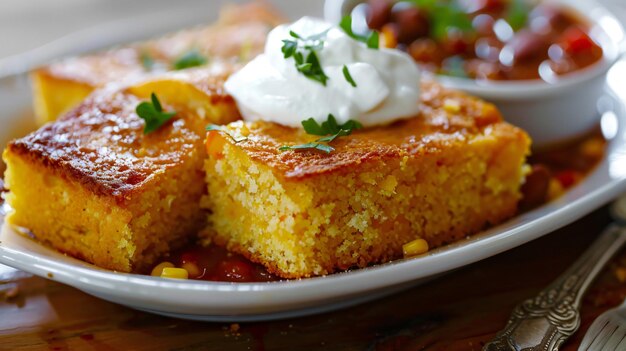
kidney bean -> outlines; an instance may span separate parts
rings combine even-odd
[[[576,55],[584,53],[589,51],[594,48],[594,44],[592,40],[587,33],[576,26],[570,26],[562,35],[560,40],[562,44],[561,45],[567,53],[572,55]]]
[[[367,22],[368,26],[372,29],[380,30],[390,19],[391,12],[394,2],[393,0],[370,0],[368,4],[369,4],[369,12],[367,18]]]
[[[472,50],[473,50],[473,46],[469,38],[463,35],[463,33],[456,31],[449,31],[448,34],[441,44],[444,51],[450,55],[459,55],[467,53]]]
[[[392,14],[391,12],[392,19],[398,26],[398,41],[402,43],[409,44],[416,39],[428,36],[430,27],[428,15],[425,11],[414,6],[407,6],[402,3],[399,3],[392,8]]]
[[[547,51],[550,44],[546,37],[526,29],[523,29],[516,33],[512,40],[507,44],[511,49],[513,53],[513,58],[514,62],[525,61],[536,57]]]
[[[472,25],[476,31],[478,35],[483,36],[491,36],[495,35],[494,30],[495,19],[491,16],[486,14],[480,14],[475,17],[472,21]]]
[[[551,29],[555,29],[564,28],[562,27],[568,23],[567,19],[564,14],[563,11],[557,8],[552,5],[546,4],[538,4],[529,14],[529,22],[534,29],[538,31],[550,31]],[[544,25],[548,25],[547,29]]]

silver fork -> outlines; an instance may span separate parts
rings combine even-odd
[[[586,334],[578,350],[581,351],[597,351],[602,350],[606,351],[615,350],[626,350],[626,303],[622,303],[619,307],[607,311],[598,317],[592,324]]]
[[[626,350],[626,300],[621,305],[605,312],[598,317],[592,324],[585,335],[578,350],[580,351],[617,350]],[[614,219],[622,224],[626,224],[626,199],[622,198],[611,207],[611,212]]]
[[[605,230],[575,263],[555,281],[536,296],[520,303],[514,310],[505,328],[498,333],[495,338],[484,346],[483,351],[556,351],[578,328],[580,324],[580,306],[583,295],[594,279],[609,260],[626,241],[626,194],[611,205],[611,213],[615,223]],[[615,332],[621,333],[623,329],[615,327],[602,333],[602,337],[598,342],[610,339]],[[622,338],[610,343],[620,345]],[[601,331],[607,323],[598,327]]]

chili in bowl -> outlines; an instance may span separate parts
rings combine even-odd
[[[514,0],[396,0],[344,1],[327,0],[325,11],[327,19],[337,22],[344,13],[352,14],[353,31],[379,30],[382,45],[403,50],[410,54],[425,72],[432,72],[446,86],[463,90],[496,103],[507,120],[525,129],[533,138],[535,147],[543,147],[578,136],[592,128],[598,122],[597,102],[603,94],[607,73],[623,51],[624,31],[618,20],[605,8],[593,1],[581,0],[548,0],[544,1]]]

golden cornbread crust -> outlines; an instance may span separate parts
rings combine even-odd
[[[7,219],[13,224],[28,228],[39,239],[62,251],[105,268],[121,271],[140,271],[146,269],[159,257],[173,248],[179,247],[205,225],[206,215],[198,205],[207,188],[203,184],[204,137],[206,124],[214,121],[200,118],[180,108],[173,119],[156,131],[147,135],[143,134],[144,122],[133,111],[141,100],[136,96],[118,91],[104,90],[93,94],[89,99],[61,119],[9,144],[2,157],[7,164],[6,183],[9,193],[7,199],[13,210]],[[175,110],[171,105],[164,105],[165,110]]]
[[[52,121],[82,101],[92,91],[109,83],[130,80],[143,79],[146,75],[159,74],[171,69],[172,64],[182,55],[191,50],[196,50],[213,62],[223,60],[229,63],[244,63],[253,58],[263,50],[267,33],[275,26],[283,22],[283,18],[265,2],[255,2],[250,4],[225,7],[220,14],[219,20],[213,25],[181,31],[155,40],[138,43],[91,55],[69,58],[41,68],[32,73],[35,112],[41,123]],[[148,56],[154,63],[153,68],[147,69],[142,62]]]
[[[207,141],[208,158],[206,165],[208,192],[204,205],[210,210],[209,221],[213,228],[205,237],[268,267],[272,272],[288,279],[326,274],[353,267],[360,267],[401,257],[402,245],[421,237],[432,247],[456,241],[515,215],[523,176],[522,167],[529,150],[530,139],[523,131],[504,122],[493,105],[463,94],[446,90],[434,83],[423,83],[421,112],[418,116],[386,126],[360,130],[347,137],[338,138],[332,145],[336,150],[329,155],[313,151],[278,151],[279,146],[308,142],[315,138],[302,131],[266,122],[233,122],[228,127],[228,133],[246,135],[248,139],[237,144],[220,132],[210,132]]]

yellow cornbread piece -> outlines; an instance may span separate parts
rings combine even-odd
[[[332,142],[335,151],[329,154],[308,150],[280,152],[280,146],[307,143],[316,138],[303,131],[268,122],[234,122],[222,131],[210,131],[207,140],[208,159],[205,166],[209,193],[204,204],[210,211],[209,221],[213,229],[205,234],[205,239],[222,245],[268,267],[272,272],[288,279],[326,274],[353,267],[361,267],[402,257],[404,245],[420,238],[431,248],[454,242],[515,215],[523,176],[522,167],[529,152],[530,139],[523,131],[502,121],[501,116],[493,105],[463,94],[446,90],[434,83],[423,83],[421,112],[418,116],[386,126],[359,130]],[[245,140],[237,142],[225,134],[248,136]]]
[[[268,31],[284,20],[264,2],[256,2],[250,4],[224,7],[217,23],[210,26],[186,30],[157,39],[122,47],[96,54],[66,59],[41,68],[32,73],[34,111],[40,124],[54,120],[65,113],[85,99],[93,90],[112,82],[142,79],[147,75],[162,73],[173,69],[174,62],[187,52],[194,51],[206,57],[209,63],[221,60],[231,63],[244,63],[253,58],[262,51]],[[143,62],[147,56],[153,63],[150,67],[146,67]]]
[[[144,122],[136,115],[134,109],[141,100],[129,93],[104,91],[95,93],[77,108],[61,119],[23,138],[11,142],[2,156],[8,167],[5,174],[6,186],[9,190],[5,197],[12,210],[7,219],[10,223],[29,229],[37,239],[61,251],[102,267],[124,272],[145,270],[158,258],[170,250],[183,245],[205,225],[205,214],[198,204],[205,192],[202,169],[205,153],[202,149],[207,121],[179,108],[174,119],[151,134],[143,134]],[[175,110],[171,105],[164,105],[165,110]]]

